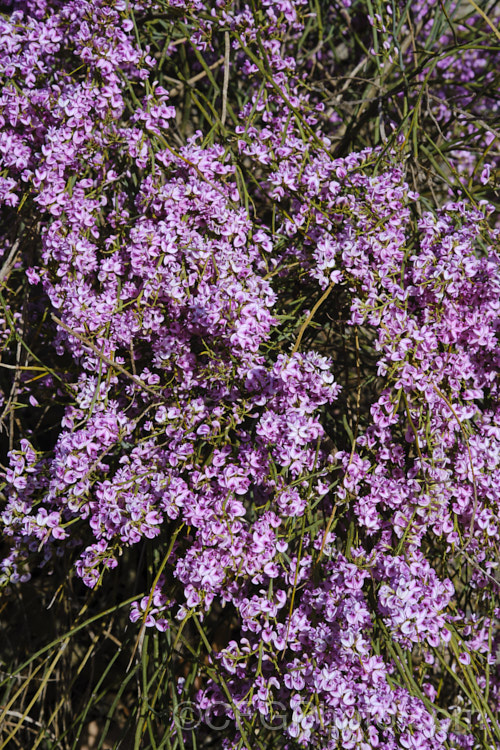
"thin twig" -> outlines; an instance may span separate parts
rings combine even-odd
[[[20,240],[18,237],[14,243],[7,257],[0,270],[0,285],[4,279],[8,276],[15,262],[19,250]]]
[[[191,86],[198,81],[202,79],[208,75],[206,71],[204,70],[192,77],[186,81],[180,81],[177,87],[169,91],[169,96],[171,97],[176,96],[182,92],[184,86]],[[226,60],[224,57],[220,57],[217,61],[215,61],[212,65],[208,66],[209,70],[213,70]],[[174,80],[173,78],[168,80]]]
[[[335,284],[331,283],[326,290],[319,300],[315,304],[301,328],[294,346],[292,350],[291,355],[295,354],[298,350],[300,346],[301,341],[306,329],[312,320],[316,312],[332,291],[334,285]]]
[[[490,27],[498,39],[500,40],[500,31],[496,28],[492,22],[483,10],[472,0],[467,0],[474,8],[483,18]]]
[[[130,373],[125,367],[103,354],[94,344],[89,341],[81,334],[71,329],[52,313],[51,317],[55,323],[68,333],[76,338],[91,349],[100,359],[111,367],[114,368],[137,384],[140,387],[153,395],[158,396],[158,391],[152,388],[139,378]]]
[[[229,32],[225,30],[225,44],[224,67],[224,74],[222,98],[222,103],[221,124],[224,126],[227,114],[227,101],[228,95],[229,75],[230,53],[230,41]]]

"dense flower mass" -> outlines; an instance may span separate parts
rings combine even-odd
[[[500,257],[492,185],[498,170],[498,139],[490,118],[499,105],[489,96],[498,66],[498,9],[465,11],[457,2],[438,15],[432,3],[363,4],[264,0],[260,3],[94,0],[24,0],[0,14],[0,255],[2,365],[14,378],[1,380],[0,410],[9,431],[0,522],[5,540],[0,581],[8,598],[32,578],[73,571],[93,593],[130,574],[128,556],[136,548],[149,564],[146,589],[127,604],[141,645],[145,630],[166,642],[175,665],[161,727],[162,747],[196,747],[190,732],[173,719],[179,701],[193,700],[200,711],[223,718],[219,747],[355,749],[500,748],[497,645],[500,454],[499,355]],[[191,627],[202,638],[205,660],[187,638]],[[419,116],[429,134],[427,144],[418,144]],[[467,36],[476,23],[482,30],[474,47]],[[377,85],[359,89],[371,70]],[[351,99],[350,76],[362,99]]]

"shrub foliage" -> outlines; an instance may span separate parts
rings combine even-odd
[[[2,435],[2,655],[1,747],[83,749],[90,726],[97,727],[97,747],[180,748],[471,749],[500,747],[498,488],[500,484],[499,332],[500,280],[496,212],[499,157],[498,82],[500,43],[498,3],[358,0],[157,0],[15,0],[0,13],[0,257],[0,404]]]

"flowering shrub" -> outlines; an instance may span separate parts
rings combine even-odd
[[[25,0],[13,3],[0,17],[0,134],[2,423],[7,429],[1,523],[5,541],[0,578],[8,604],[31,585],[75,618],[27,662],[56,649],[44,675],[47,682],[66,644],[87,630],[94,640],[85,657],[80,641],[68,664],[68,695],[78,695],[79,677],[95,657],[94,623],[104,619],[101,635],[119,646],[92,693],[65,719],[60,699],[45,695],[50,710],[35,720],[30,714],[40,697],[29,676],[20,695],[37,729],[37,747],[77,747],[86,721],[105,704],[102,744],[112,718],[134,734],[134,748],[202,747],[211,740],[226,748],[500,748],[498,641],[498,488],[500,484],[500,413],[498,395],[500,277],[494,189],[498,165],[496,132],[491,123],[499,49],[495,10],[418,4],[320,3],[292,0],[237,3]],[[192,731],[178,709],[185,701],[222,721]],[[33,728],[23,719],[7,729],[7,742]],[[17,695],[4,701],[4,718],[16,715]],[[24,671],[15,660],[8,676]]]

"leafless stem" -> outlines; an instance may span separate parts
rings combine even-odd
[[[224,126],[227,114],[227,102],[229,79],[230,48],[230,41],[229,32],[225,31],[225,36],[224,74],[222,98],[222,105],[221,122]]]

